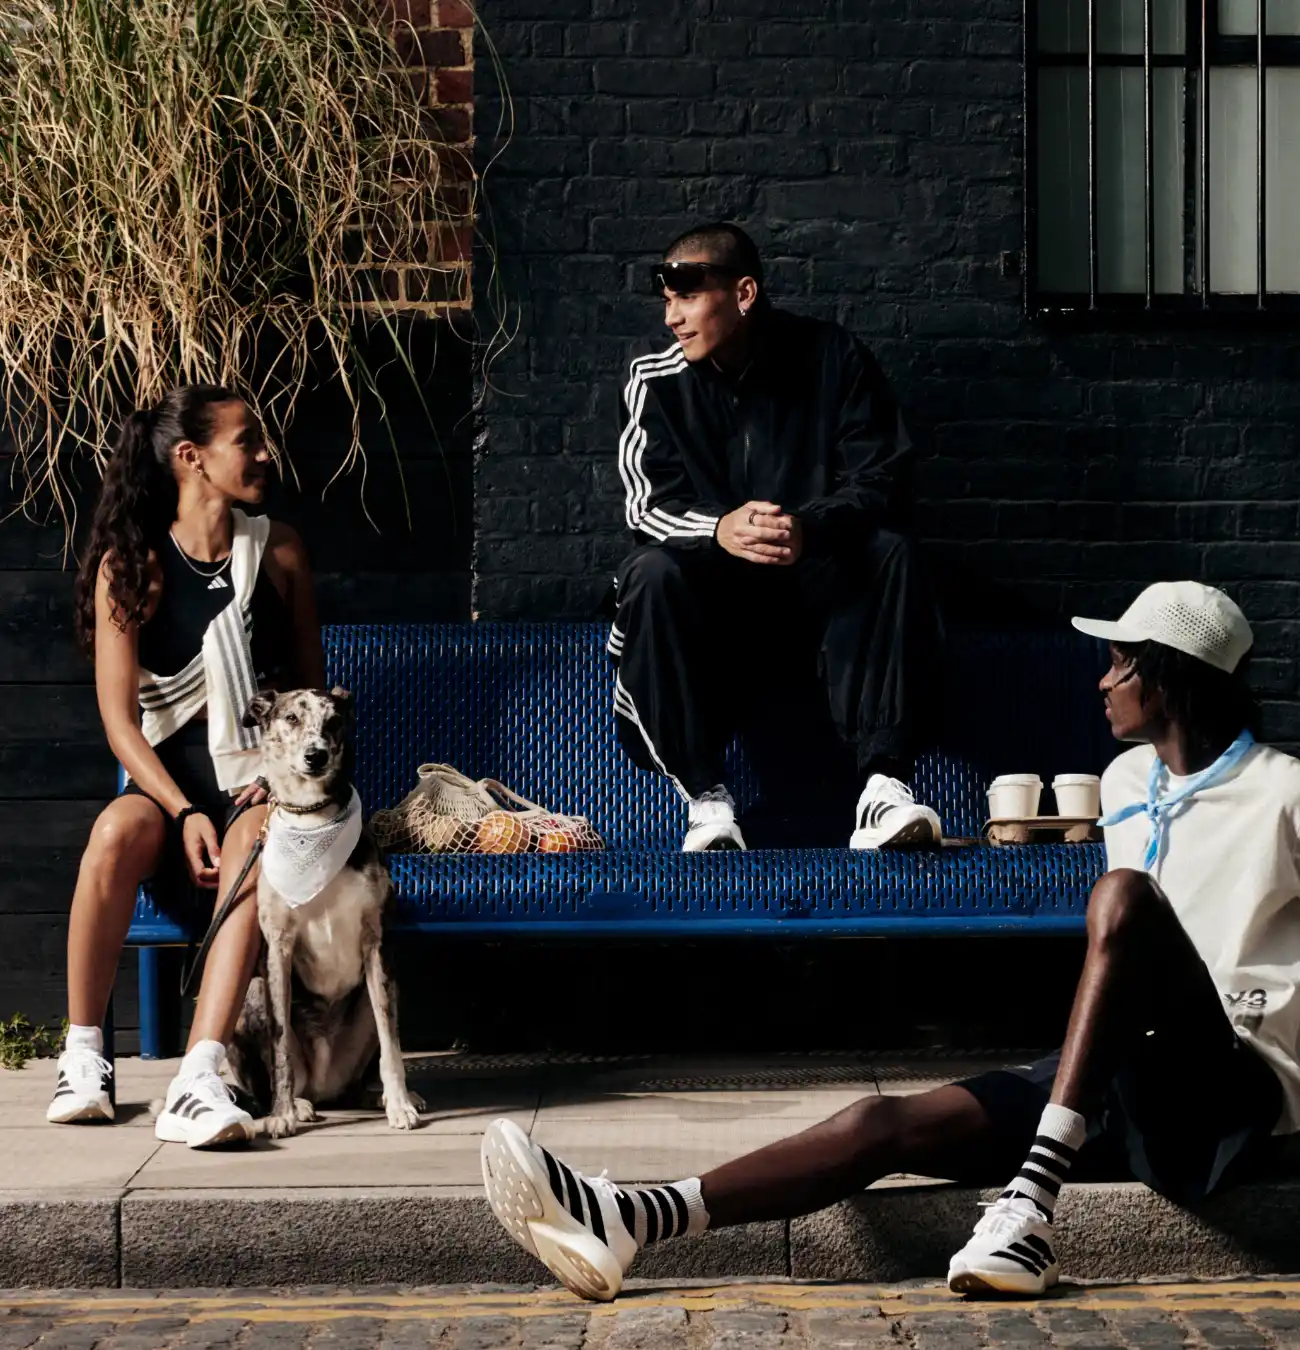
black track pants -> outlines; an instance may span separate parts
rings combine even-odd
[[[902,534],[878,530],[852,558],[805,558],[789,568],[740,561],[718,548],[684,550],[658,544],[639,548],[624,560],[618,575],[618,607],[609,647],[617,666],[616,718],[622,746],[638,766],[670,775],[685,795],[693,796],[723,781],[723,757],[758,671],[804,659],[815,661],[838,734],[855,747],[860,767],[880,758],[906,762],[914,752],[916,707],[936,649],[937,617],[918,572],[912,541]]]

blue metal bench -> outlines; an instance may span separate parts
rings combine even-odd
[[[853,853],[843,847],[759,848],[747,854],[681,855],[683,808],[667,781],[632,768],[618,747],[612,722],[612,673],[603,651],[606,628],[589,623],[483,624],[328,627],[325,636],[328,676],[353,691],[358,706],[357,785],[368,812],[395,804],[411,788],[421,761],[448,761],[474,777],[493,776],[557,811],[587,814],[607,842],[606,852],[585,854],[494,856],[396,855],[390,859],[402,929],[446,936],[497,937],[514,932],[584,937],[890,935],[1081,931],[1087,895],[1103,867],[1101,846],[952,847],[925,853]],[[948,648],[939,748],[920,757],[915,780],[918,795],[938,809],[949,837],[978,837],[984,820],[986,783],[997,772],[1099,771],[1114,752],[1095,687],[1104,664],[1097,644],[1068,631],[1051,633],[953,633]],[[209,915],[142,887],[127,943],[140,947],[141,1052],[160,1053],[158,948],[184,943]],[[731,780],[744,821],[758,821],[778,791],[739,744],[731,753]],[[834,839],[847,838],[853,801],[851,787],[837,797],[831,827]]]

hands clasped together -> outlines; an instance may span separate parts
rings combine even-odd
[[[788,566],[798,561],[803,549],[802,523],[798,517],[784,512],[778,504],[761,501],[751,501],[722,517],[718,524],[716,535],[719,545],[728,553],[746,561],[767,565]]]

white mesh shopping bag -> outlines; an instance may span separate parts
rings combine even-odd
[[[417,786],[393,809],[376,811],[369,825],[377,842],[386,852],[477,853],[509,854],[533,852],[560,853],[604,848],[603,840],[585,817],[555,814],[546,810],[493,779],[472,780],[449,764],[426,764],[419,766]]]

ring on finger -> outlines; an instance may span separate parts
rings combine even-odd
[[[755,519],[756,511],[752,509],[749,514],[749,525],[752,527],[755,523]]]

